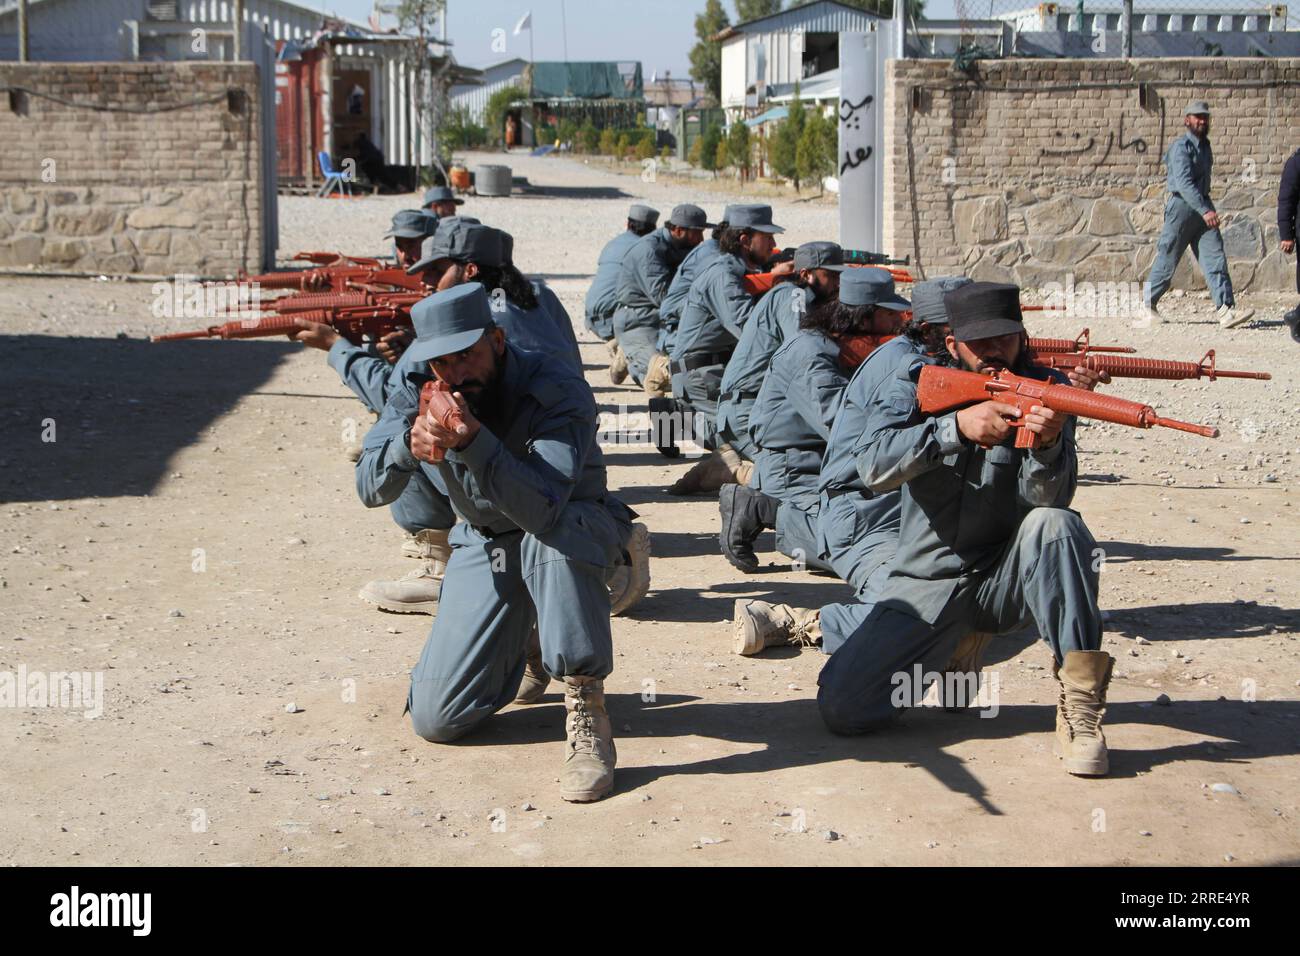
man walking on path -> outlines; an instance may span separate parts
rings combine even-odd
[[[1182,253],[1190,246],[1205,276],[1221,327],[1234,328],[1245,324],[1254,315],[1254,309],[1234,309],[1234,297],[1220,230],[1220,221],[1209,196],[1213,157],[1209,139],[1210,111],[1206,101],[1195,100],[1185,108],[1186,133],[1171,144],[1165,156],[1169,197],[1166,204],[1164,222],[1147,286],[1146,305],[1151,314],[1155,314],[1158,301],[1168,289]]]

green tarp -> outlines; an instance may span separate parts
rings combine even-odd
[[[569,99],[592,100],[639,100],[643,98],[643,83],[640,62],[539,62],[531,65],[531,100],[560,100]]]

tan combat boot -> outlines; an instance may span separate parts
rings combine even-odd
[[[760,653],[767,647],[784,645],[815,646],[821,645],[820,610],[799,608],[783,604],[774,605],[759,600],[739,599],[735,602],[733,626],[733,651],[739,655],[750,656]]]
[[[528,639],[526,654],[526,667],[522,680],[513,703],[524,705],[541,703],[551,680],[550,676],[545,670],[542,658],[538,632],[534,626]]]
[[[361,599],[376,605],[382,610],[397,613],[418,613],[433,614],[437,609],[442,580],[452,550],[447,542],[450,529],[424,529],[403,544],[403,554],[423,559],[420,567],[396,580],[376,580],[365,585],[358,594]]]
[[[612,790],[616,753],[609,716],[606,711],[602,679],[581,676],[564,677],[566,712],[566,752],[561,780],[561,797],[569,802],[590,802],[604,797]]]
[[[632,531],[627,544],[627,560],[615,567],[607,583],[610,594],[611,616],[619,616],[639,602],[647,593],[651,582],[649,563],[651,552],[651,540],[647,527],[640,522],[632,524]]]
[[[606,343],[611,355],[609,370],[609,377],[612,384],[620,385],[627,379],[629,372],[626,357],[616,339],[611,339]]]
[[[978,694],[983,653],[994,635],[989,632],[972,631],[962,638],[946,666],[938,689],[939,701],[946,711],[953,712],[971,707],[976,701]],[[954,691],[948,695],[949,686]],[[973,679],[966,675],[975,675]]]
[[[1108,754],[1101,723],[1105,712],[1107,691],[1114,662],[1112,657],[1104,651],[1069,651],[1065,655],[1063,663],[1053,669],[1061,688],[1058,703],[1056,729],[1056,752],[1064,759],[1067,772],[1077,775],[1102,776],[1108,772]]]
[[[668,494],[683,495],[717,491],[725,484],[734,483],[747,483],[749,472],[744,466],[748,464],[729,445],[725,444],[698,462],[667,489]],[[741,474],[746,478],[745,482],[740,481]]]
[[[671,392],[671,379],[670,362],[666,355],[656,352],[650,359],[643,385],[645,392],[653,397],[668,397]]]
[[[723,483],[748,484],[752,473],[753,463],[745,459],[728,444],[724,444],[719,447],[718,452],[728,473]]]

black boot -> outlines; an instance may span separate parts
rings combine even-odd
[[[774,528],[779,500],[744,485],[726,484],[720,490],[721,525],[720,542],[723,554],[734,567],[746,573],[758,571],[759,563],[752,546],[763,530]]]
[[[1288,326],[1292,339],[1297,342],[1300,342],[1300,306],[1299,306],[1284,314],[1283,319],[1284,323]]]

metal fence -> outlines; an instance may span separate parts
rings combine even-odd
[[[1294,10],[1286,4],[1216,4],[1199,0],[1147,0],[1025,4],[1023,0],[954,0],[955,19],[920,20],[909,31],[908,54],[919,57],[1003,56],[1094,58],[1137,57],[1256,56],[1273,57],[1300,56],[1300,1]]]

